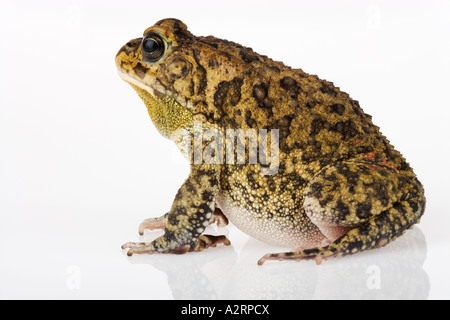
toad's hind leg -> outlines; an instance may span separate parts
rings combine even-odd
[[[262,264],[267,260],[306,260],[315,259],[318,264],[325,258],[333,256],[352,254],[361,251],[381,247],[394,240],[418,222],[423,213],[425,206],[425,199],[422,186],[412,172],[400,174],[396,169],[387,164],[376,164],[366,159],[360,159],[335,164],[324,169],[316,175],[305,190],[304,208],[311,221],[317,225],[322,232],[331,241],[329,245],[292,252],[269,254],[264,256],[257,264]]]

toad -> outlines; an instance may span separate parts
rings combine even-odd
[[[130,84],[145,103],[152,121],[161,134],[175,143],[190,163],[190,174],[178,190],[170,210],[159,218],[145,219],[139,229],[141,235],[145,229],[164,229],[164,234],[150,243],[127,243],[122,247],[128,250],[128,255],[151,253],[183,253],[202,250],[219,244],[230,245],[227,237],[204,234],[205,228],[212,223],[226,225],[229,221],[250,236],[272,244],[289,247],[291,251],[267,254],[258,261],[259,265],[268,260],[302,260],[315,259],[317,263],[329,257],[353,254],[365,250],[382,247],[400,236],[420,220],[425,208],[424,189],[407,161],[390,143],[356,101],[331,82],[273,60],[239,44],[211,36],[194,36],[184,23],[176,19],[163,19],[143,32],[143,37],[128,41],[118,52],[115,60],[121,78]]]

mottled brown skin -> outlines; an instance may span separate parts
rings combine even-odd
[[[184,23],[175,19],[164,19],[144,32],[144,39],[154,33],[164,39],[165,47],[156,60],[148,55],[141,38],[130,41],[117,53],[116,62],[121,76],[133,86],[146,104],[153,122],[163,135],[173,140],[183,149],[180,136],[173,136],[177,129],[185,129],[192,133],[194,121],[202,121],[204,128],[229,129],[279,129],[280,147],[278,172],[274,175],[260,175],[261,165],[192,164],[190,176],[181,187],[169,212],[160,219],[148,220],[142,228],[165,227],[165,234],[150,244],[128,243],[123,248],[129,248],[128,253],[181,253],[200,250],[221,243],[230,244],[227,239],[201,235],[207,225],[215,220],[212,213],[223,211],[224,215],[244,231],[264,241],[293,248],[292,252],[265,255],[260,261],[290,259],[296,260],[314,259],[318,262],[330,256],[352,254],[360,251],[383,246],[395,239],[418,222],[425,209],[424,190],[410,166],[373,124],[371,116],[363,112],[358,103],[332,83],[272,60],[238,44],[210,36],[198,37],[191,34]]]

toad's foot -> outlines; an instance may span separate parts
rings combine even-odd
[[[315,260],[317,265],[321,264],[323,260],[325,260],[333,255],[329,253],[325,256],[324,253],[319,250],[309,249],[302,246],[297,246],[292,249],[292,252],[274,253],[270,253],[265,255],[258,261],[258,265],[262,265],[265,261],[270,260],[280,260],[278,261],[287,260],[295,261],[306,260]],[[329,239],[323,239],[319,245],[319,248],[324,247],[332,243]]]
[[[133,242],[129,242],[123,245],[121,249],[129,249],[127,253],[128,256],[132,256],[134,254],[145,254],[162,253],[183,254],[189,252],[200,252],[210,247],[215,247],[219,244],[223,244],[228,247],[231,243],[225,236],[201,235],[194,246],[188,245],[189,244],[175,248],[162,251],[155,249],[153,243],[138,242],[138,243]]]
[[[219,227],[223,227],[227,226],[229,222],[227,217],[223,214],[222,210],[218,208],[215,208],[215,210],[213,212],[209,222],[210,224],[211,225],[215,223],[217,223],[218,228]]]
[[[303,250],[301,255],[297,252],[273,253],[264,255],[258,262],[258,265],[263,265],[266,261],[271,260],[276,260],[281,261],[285,260],[298,261],[311,260],[315,260],[316,264],[319,265],[325,260],[329,258],[337,255],[336,253],[314,252],[315,248],[310,250]]]
[[[145,219],[139,226],[139,235],[143,235],[145,229],[150,230],[160,229],[164,229],[167,222],[167,218],[168,214],[166,214],[161,217],[157,218],[153,218]]]
[[[223,244],[228,247],[231,243],[229,239],[225,236],[223,235],[219,236],[207,235],[201,235],[199,238],[195,247],[192,251],[199,252],[210,247],[216,247],[218,243],[219,244]]]
[[[168,213],[158,218],[153,218],[145,219],[139,226],[139,235],[143,236],[145,230],[149,230],[164,229],[167,223]],[[218,227],[224,227],[228,225],[228,219],[219,208],[215,208],[214,212],[213,212],[209,222],[210,226],[216,222]]]

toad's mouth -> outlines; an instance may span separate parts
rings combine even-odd
[[[120,69],[118,69],[118,73],[121,78],[125,81],[129,83],[133,88],[137,87],[144,91],[148,93],[155,98],[161,98],[159,99],[169,96],[171,96],[171,94],[163,93],[163,91],[167,91],[163,88],[161,88],[162,90],[161,91],[157,90],[150,86],[138,80],[130,75],[126,72]]]

